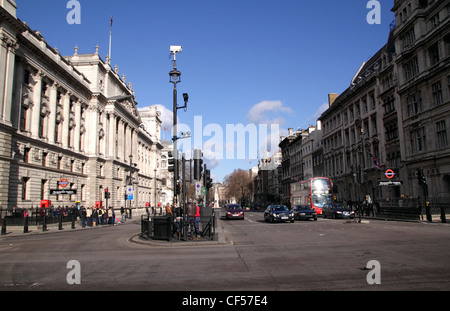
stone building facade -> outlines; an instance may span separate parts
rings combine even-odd
[[[155,194],[155,189],[161,188],[160,167],[162,145],[160,139],[161,118],[155,106],[147,113],[142,113],[138,110],[135,94],[131,83],[127,84],[125,75],[120,76],[118,66],[112,67],[109,57],[104,61],[99,55],[97,46],[93,54],[79,54],[76,46],[73,55],[65,57],[49,45],[39,31],[34,31],[25,23],[16,18],[16,6],[14,0],[5,0],[0,7],[0,85],[0,207],[35,207],[43,200],[52,200],[53,205],[71,205],[78,201],[83,205],[91,206],[98,202],[106,203],[105,190],[110,192],[109,206],[144,206]],[[75,190],[76,194],[53,195],[52,190]],[[132,190],[133,200],[126,201],[127,188]]]
[[[450,147],[448,137],[450,116],[450,1],[395,0],[393,10],[396,17],[395,26],[392,26],[387,44],[374,55],[368,62],[364,63],[352,81],[350,87],[330,103],[330,108],[319,117],[323,125],[323,147],[325,175],[332,178],[338,190],[337,199],[350,199],[361,202],[368,194],[375,200],[396,197],[416,197],[425,195],[425,189],[418,181],[418,170],[422,170],[427,180],[429,197],[450,196]],[[392,186],[381,185],[389,181],[385,175],[386,170],[394,171],[395,177],[389,180],[395,182]]]

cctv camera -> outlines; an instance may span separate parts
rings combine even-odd
[[[177,53],[181,53],[182,51],[182,46],[170,46],[170,52],[174,54]]]

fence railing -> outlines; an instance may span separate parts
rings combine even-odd
[[[371,204],[366,204],[362,203],[356,204],[355,208],[357,212],[361,211],[362,216],[369,217],[382,218],[396,220],[410,220],[417,221],[426,219],[427,208],[434,222],[439,219],[443,222],[446,222],[447,216],[450,212],[450,197],[433,197],[426,200],[423,198],[392,198],[384,200]]]
[[[214,214],[210,216],[202,216],[196,220],[195,217],[179,218],[168,216],[157,216],[141,215],[141,232],[140,236],[145,239],[162,240],[168,240],[166,241],[176,240],[185,241],[202,239],[207,240],[214,240],[216,236],[215,231],[216,222]]]

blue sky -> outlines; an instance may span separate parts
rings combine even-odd
[[[327,102],[328,93],[341,93],[346,89],[361,64],[372,56],[387,42],[390,24],[394,19],[393,0],[381,0],[381,25],[368,25],[366,18],[370,10],[366,8],[368,0],[318,0],[314,1],[292,0],[155,0],[146,1],[96,0],[81,0],[81,24],[68,25],[66,18],[70,10],[66,8],[68,0],[16,0],[18,7],[17,16],[35,30],[40,30],[50,46],[58,48],[62,55],[73,55],[75,44],[79,48],[78,53],[93,53],[98,43],[103,60],[108,52],[110,17],[114,16],[112,47],[112,64],[117,65],[133,84],[139,108],[160,104],[164,121],[170,125],[173,87],[169,82],[168,74],[172,67],[169,50],[169,45],[182,45],[183,51],[177,58],[178,69],[182,72],[182,83],[178,85],[179,103],[183,102],[181,93],[189,93],[189,106],[187,112],[179,110],[179,120],[201,139],[201,144],[221,136],[205,133],[204,128],[223,128],[223,145],[227,143],[226,124],[258,125],[262,123],[278,124],[282,135],[290,127],[297,129],[313,124]],[[215,179],[220,181],[236,168],[248,169],[258,163],[247,151],[245,159],[237,159],[240,148],[250,148],[237,143],[223,147],[223,157],[212,156],[207,162]],[[203,127],[194,132],[194,123],[200,116]],[[235,158],[224,155],[226,148],[234,149]],[[167,130],[162,137],[170,140],[172,134]],[[192,140],[191,147],[200,147]],[[220,154],[217,146],[213,150]]]

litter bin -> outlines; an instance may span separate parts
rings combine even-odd
[[[153,217],[152,221],[153,223],[153,239],[160,240],[165,240],[170,241],[172,232],[172,224],[171,217],[168,217],[165,216],[161,217]]]

